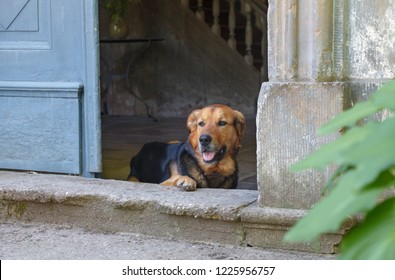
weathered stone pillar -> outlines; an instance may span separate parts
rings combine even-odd
[[[335,1],[315,0],[274,0],[269,2],[268,27],[268,57],[269,82],[263,83],[258,102],[257,125],[257,148],[259,204],[263,216],[270,217],[270,223],[279,227],[284,219],[295,217],[311,207],[320,199],[321,191],[332,170],[292,173],[289,169],[292,164],[302,159],[322,145],[334,139],[336,135],[321,137],[316,136],[316,129],[355,102],[363,99],[384,81],[395,77],[395,0],[373,1],[355,1],[339,0]]]
[[[263,84],[258,104],[258,178],[260,194],[259,204],[263,207],[298,209],[308,209],[320,198],[320,190],[328,176],[330,171],[321,172],[311,171],[294,174],[289,171],[290,166],[313,151],[319,146],[331,139],[316,136],[315,131],[322,124],[326,122],[334,115],[342,111],[347,99],[344,98],[344,83],[334,82],[333,71],[333,1],[301,0],[282,0],[269,3],[269,82]]]

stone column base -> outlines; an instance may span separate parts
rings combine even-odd
[[[329,169],[322,171],[309,170],[304,172],[294,173],[289,170],[291,165],[306,157],[323,144],[333,141],[337,135],[317,136],[316,131],[320,126],[327,122],[335,115],[343,111],[344,107],[349,107],[350,99],[345,89],[345,84],[341,82],[329,83],[308,83],[304,82],[282,83],[269,83],[262,84],[260,95],[258,102],[257,127],[257,175],[259,194],[259,206],[263,207],[297,209],[310,209],[320,198],[322,188],[333,170]]]
[[[306,214],[307,210],[271,208],[262,208],[254,204],[243,210],[241,216],[241,221],[243,225],[245,237],[244,243],[253,246],[273,249],[292,250],[317,253],[334,254],[338,253],[338,245],[342,238],[342,231],[335,234],[326,234],[320,237],[317,241],[305,243],[288,243],[283,240],[286,233],[298,220]]]

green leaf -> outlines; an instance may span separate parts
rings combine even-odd
[[[372,96],[372,103],[379,107],[385,108],[389,108],[390,110],[395,111],[395,80],[391,80],[379,88]]]
[[[358,165],[370,172],[377,174],[388,167],[395,164],[395,116],[380,123],[376,122],[371,122],[362,127],[356,127],[351,129],[335,141],[329,144],[325,145],[305,159],[297,163],[291,167],[291,171],[298,171],[310,168],[323,168],[331,163],[350,166]]]
[[[285,236],[285,240],[294,242],[299,241],[311,241],[317,238],[320,234],[331,232],[336,232],[346,219],[359,212],[374,207],[377,197],[381,193],[381,189],[370,189],[366,191],[356,191],[351,187],[355,176],[359,175],[357,171],[353,170],[342,176],[341,181],[332,191],[331,193],[310,210],[306,216],[297,222]]]
[[[348,171],[352,169],[354,169],[354,167],[346,165],[342,164],[344,165],[340,165],[336,171],[332,175],[328,180],[323,189],[321,193],[325,195],[326,194],[332,190],[337,184],[342,175]]]
[[[364,222],[360,225],[352,229],[344,238],[341,244],[341,253],[339,257],[342,259],[384,259],[395,260],[395,197],[393,197],[384,201],[368,213]]]
[[[336,184],[329,196],[323,200],[309,212],[309,214],[296,225],[287,236],[285,240],[298,240],[302,241],[311,240],[323,233],[336,231],[347,218],[361,211],[366,211],[375,205],[377,196],[381,192],[383,187],[387,187],[394,183],[393,177],[387,170],[395,165],[395,118],[390,118],[381,123],[373,122],[369,123],[363,127],[357,127],[350,130],[343,136],[334,142],[321,149],[295,167],[319,167],[324,166],[332,161],[347,166],[354,166],[346,171],[346,173],[337,179]]]
[[[362,211],[367,211],[376,205],[376,200],[379,194],[386,188],[395,184],[395,177],[387,170],[383,172],[370,183],[359,182],[363,185],[356,189],[353,181],[366,171],[356,170],[351,170],[341,177],[338,184],[327,197],[322,200],[314,207],[309,212],[305,217],[298,221],[296,225],[286,234],[285,241],[310,241],[316,239],[320,234],[338,231],[340,227],[346,219]]]
[[[356,122],[367,116],[371,115],[376,112],[380,110],[381,108],[372,102],[368,101],[369,102],[358,103],[351,109],[347,110],[340,114],[335,116],[330,122],[322,126],[317,130],[318,134],[323,134],[335,132],[345,127],[354,126]]]
[[[380,87],[376,92],[372,94],[368,101],[361,103],[356,104],[354,107],[336,116],[328,123],[324,125],[318,129],[318,134],[324,134],[338,131],[345,127],[354,126],[358,121],[379,111],[384,108],[388,108],[393,111],[395,111],[395,80],[391,80]]]
[[[390,166],[395,165],[395,116],[380,123],[376,123],[376,125],[371,127],[371,131],[364,140],[356,143],[355,146],[350,149],[343,151],[340,162],[349,164],[350,165],[357,165],[361,168],[365,169],[369,172],[375,172],[387,169]]]
[[[343,113],[336,117],[328,124],[320,129],[321,133],[333,132],[344,127],[351,127],[348,131],[335,141],[322,147],[315,153],[291,167],[295,171],[302,170],[308,168],[322,168],[331,163],[341,165],[326,185],[332,189],[327,196],[314,206],[305,217],[300,220],[285,236],[285,241],[311,241],[319,237],[322,233],[336,232],[347,219],[359,213],[368,213],[365,223],[352,230],[346,237],[342,243],[342,249],[341,258],[372,259],[395,259],[395,198],[391,198],[377,207],[377,198],[385,190],[395,185],[395,114],[381,122],[370,121],[361,127],[357,126],[358,121],[374,113],[386,108],[395,112],[395,81],[391,81],[380,88],[371,97],[367,102],[358,104],[352,109]]]
[[[376,179],[376,180],[371,183],[364,186],[363,185],[363,190],[366,191],[368,191],[372,189],[382,189],[389,188],[393,186],[395,186],[395,177],[393,173],[392,171],[391,173],[391,168],[389,168],[389,169],[382,172],[381,173]]]
[[[364,141],[372,131],[377,124],[375,123],[370,123],[362,127],[357,127],[353,128],[348,131],[335,141],[331,143],[325,145],[321,147],[314,153],[309,156],[303,160],[291,166],[291,171],[299,171],[304,170],[310,168],[323,168],[329,164],[334,163],[340,164],[344,161],[341,161],[342,155],[344,152],[352,148],[357,142]]]

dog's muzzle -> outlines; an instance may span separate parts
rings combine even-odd
[[[204,134],[200,136],[199,140],[200,146],[200,151],[201,149],[203,159],[205,163],[211,163],[220,161],[223,157],[226,151],[226,146],[225,146],[218,150],[212,142],[212,138],[209,134]]]

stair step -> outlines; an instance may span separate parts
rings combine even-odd
[[[292,244],[283,242],[283,235],[306,211],[302,210],[275,208],[261,208],[256,203],[258,192],[253,190],[242,190],[200,189],[192,193],[182,192],[175,188],[165,188],[158,185],[137,183],[113,180],[91,179],[73,176],[46,174],[34,174],[0,171],[0,211],[6,215],[0,215],[0,223],[11,222],[23,222],[65,226],[97,232],[138,234],[144,236],[172,238],[176,240],[189,240],[195,242],[205,242],[313,252],[318,253],[333,253],[335,244],[339,242],[341,235],[333,233],[324,237],[323,242],[310,244]]]

